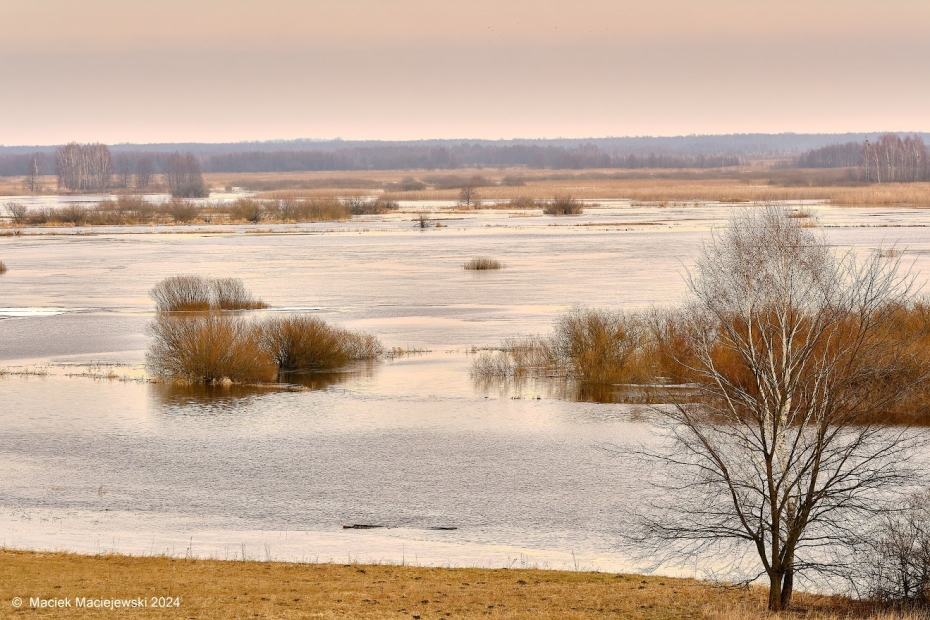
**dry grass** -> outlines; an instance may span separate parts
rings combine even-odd
[[[757,164],[738,168],[681,170],[616,170],[612,169],[568,170],[533,170],[518,168],[495,170],[464,169],[426,174],[421,171],[372,171],[361,181],[357,173],[268,173],[255,175],[255,182],[271,183],[276,179],[289,179],[291,190],[285,197],[342,197],[353,195],[371,196],[384,190],[384,196],[392,200],[457,200],[460,190],[445,183],[422,188],[400,191],[404,177],[419,176],[421,181],[454,177],[459,180],[481,175],[488,184],[481,189],[481,199],[493,201],[545,200],[556,194],[570,194],[578,199],[626,199],[643,202],[692,202],[713,201],[739,203],[754,201],[789,200],[823,200],[839,205],[891,205],[930,206],[930,183],[863,185],[852,180],[847,169],[774,169],[770,166]],[[345,179],[355,179],[354,187],[345,187]],[[268,194],[267,197],[281,198],[283,194]],[[207,175],[221,180],[223,175]],[[307,189],[296,187],[306,183]]]
[[[0,550],[0,616],[14,618],[45,614],[59,618],[197,618],[203,620],[239,618],[355,618],[373,620],[396,618],[483,618],[561,620],[616,618],[635,620],[745,620],[777,618],[763,610],[765,593],[761,588],[731,588],[687,579],[527,569],[432,568],[388,565],[298,564],[174,559],[163,557],[92,556]],[[105,611],[72,608],[44,612],[28,610],[29,598],[124,598],[139,596],[179,597],[179,610],[153,608]],[[782,614],[778,618],[907,618],[895,615],[870,615],[869,608],[838,597],[825,597],[797,593],[796,611]],[[18,612],[8,602],[19,595],[27,605]]]
[[[496,259],[488,257],[476,257],[465,262],[463,266],[465,270],[494,270],[501,269],[503,266],[501,262]]]
[[[3,261],[0,261],[0,275],[5,274],[8,270],[7,266],[6,265]]]

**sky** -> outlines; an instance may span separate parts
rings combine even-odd
[[[242,141],[280,139],[556,138],[765,132],[930,131],[930,0],[159,0],[0,0],[0,145],[57,144],[69,141],[117,143]]]

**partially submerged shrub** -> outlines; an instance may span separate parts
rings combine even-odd
[[[189,383],[244,382],[271,382],[279,371],[335,368],[356,360],[375,359],[383,354],[384,348],[375,336],[332,326],[315,317],[297,315],[256,320],[213,310],[195,314],[159,313],[150,328],[153,342],[146,356],[148,368],[156,377]]]
[[[156,303],[156,311],[161,312],[200,312],[214,309],[229,310],[258,309],[268,307],[265,303],[253,297],[239,278],[224,278],[212,279],[199,276],[172,276],[161,281],[151,290],[150,295]]]
[[[550,215],[574,215],[583,213],[583,205],[569,194],[565,196],[557,196],[543,205],[543,213]]]
[[[292,370],[312,368],[334,368],[356,360],[376,358],[383,354],[383,347],[377,338],[368,334],[353,332],[342,328],[331,326],[319,318],[301,315],[268,318],[261,324],[262,343],[281,370]]]
[[[253,322],[238,316],[210,312],[197,315],[176,315],[159,313],[149,329],[154,341],[146,356],[148,367],[153,374],[163,378],[193,383],[213,383],[225,380],[236,382],[268,382],[273,380],[277,371],[273,358],[261,342],[260,331]]]
[[[556,357],[569,365],[574,378],[584,381],[599,383],[633,383],[641,381],[651,381],[649,377],[641,376],[636,359],[640,354],[645,338],[645,332],[641,322],[638,318],[618,310],[592,309],[577,308],[562,317],[557,322],[552,340]]]
[[[469,260],[464,263],[464,270],[494,270],[502,268],[502,264],[498,260],[488,257],[477,257]]]

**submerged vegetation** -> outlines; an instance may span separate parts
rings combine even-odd
[[[174,276],[161,281],[150,292],[156,303],[156,317],[149,329],[153,342],[145,358],[150,372],[157,377],[187,383],[270,383],[283,371],[310,369],[333,369],[353,361],[379,358],[384,352],[384,347],[375,336],[331,326],[318,318],[300,315],[259,318],[249,318],[229,311],[266,308],[264,302],[255,299],[240,280],[232,278],[209,279],[197,276]]]
[[[502,264],[496,259],[488,257],[477,257],[469,260],[464,263],[464,270],[496,270],[502,268]]]

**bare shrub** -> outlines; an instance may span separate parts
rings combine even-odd
[[[493,270],[502,269],[502,264],[498,260],[488,257],[477,257],[469,260],[464,263],[464,270]]]
[[[269,353],[261,344],[260,331],[253,322],[239,316],[213,313],[196,315],[176,315],[159,313],[149,329],[153,342],[145,357],[150,373],[162,378],[191,383],[213,383],[226,380],[234,382],[268,382],[273,380],[277,371],[274,361]]]
[[[198,206],[191,202],[175,198],[168,202],[164,208],[174,221],[178,223],[186,223],[191,221],[198,217],[200,210]]]
[[[855,576],[864,580],[869,598],[884,605],[899,607],[930,607],[930,492],[925,491],[911,497],[904,509],[887,516],[866,543],[866,551],[857,566],[863,574]]]
[[[156,311],[161,312],[176,312],[207,311],[212,307],[212,294],[210,280],[199,276],[173,276],[162,280],[149,292],[156,304]]]
[[[261,325],[262,345],[279,367],[284,370],[315,368],[323,369],[341,366],[351,361],[376,358],[383,354],[384,349],[379,340],[372,335],[354,332],[329,325],[319,318],[302,315],[268,318]]]
[[[88,222],[89,216],[88,210],[84,205],[74,204],[73,203],[59,209],[55,213],[56,219],[63,223],[72,224],[76,226],[80,226]]]
[[[583,213],[583,205],[578,201],[568,194],[561,196],[557,196],[543,205],[543,213],[550,215],[575,215]]]
[[[0,261],[0,275],[4,274],[9,270],[4,262]]]
[[[633,363],[638,355],[645,338],[644,326],[638,318],[620,311],[600,309],[585,309],[577,308],[557,320],[552,341],[556,356],[570,366],[573,377],[579,380],[597,383],[632,383],[649,379],[632,370],[638,366]]]
[[[358,196],[349,198],[343,200],[343,204],[348,208],[352,215],[371,215],[384,213],[396,210],[400,207],[396,201],[384,199],[382,196],[374,200]]]
[[[229,219],[236,221],[243,220],[252,223],[256,223],[261,220],[264,212],[264,208],[261,201],[250,198],[239,198],[231,204],[228,209]]]
[[[209,281],[211,295],[210,300],[212,308],[224,310],[241,310],[266,308],[267,304],[260,300],[255,299],[252,294],[244,285],[241,279],[233,278],[219,278]]]
[[[519,197],[511,199],[509,202],[503,204],[502,206],[507,208],[525,210],[540,208],[541,204],[539,201],[529,197]]]
[[[230,278],[211,279],[198,276],[173,276],[162,280],[150,291],[150,295],[156,303],[156,311],[161,312],[200,312],[210,310],[234,310],[257,309],[268,307],[265,303],[254,298],[240,279]]]
[[[13,223],[18,225],[24,223],[28,212],[28,208],[25,204],[13,202],[7,202],[5,207],[10,216]]]

